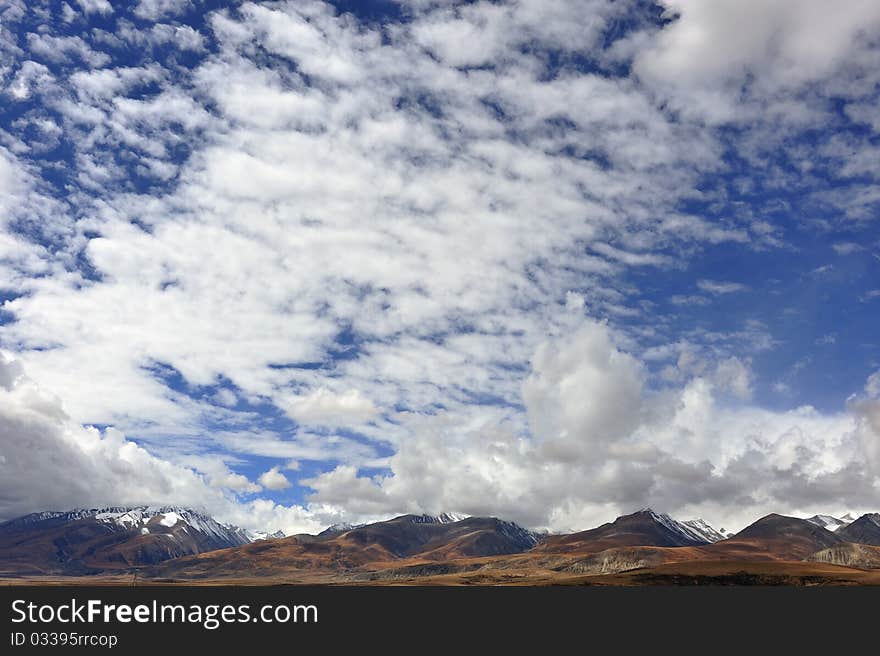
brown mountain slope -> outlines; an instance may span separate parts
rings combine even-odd
[[[139,509],[132,510],[121,524],[107,515],[126,516],[126,509],[115,509],[110,513],[97,510],[34,514],[0,524],[0,571],[11,575],[46,574],[80,575],[112,570],[121,570],[243,543],[247,538],[237,530],[222,526],[200,513],[185,509]]]
[[[827,563],[862,569],[880,569],[880,547],[870,545],[847,543],[842,543],[808,556],[807,561]]]
[[[701,585],[716,586],[721,585],[802,586],[849,585],[880,585],[880,572],[871,572],[819,562],[717,560],[719,561],[686,561],[666,564],[646,569],[641,569],[603,576],[594,576],[554,581],[555,584],[580,584],[626,586],[667,585]]]
[[[377,544],[397,558],[403,558],[421,554],[430,559],[498,555],[522,552],[534,546],[538,540],[536,536],[515,524],[494,518],[472,517],[458,521],[441,523],[428,516],[406,515],[389,520],[352,529],[330,539],[354,549]]]
[[[528,542],[515,541],[512,545],[504,530],[511,525],[488,518],[474,518],[448,524],[427,523],[419,516],[405,516],[317,539],[302,540],[290,538],[169,561],[151,570],[153,576],[171,578],[301,577],[312,572],[372,581],[398,580],[439,575],[450,576],[477,572],[479,576],[511,578],[515,573],[542,572],[549,576],[606,574],[690,562],[799,561],[816,552],[843,542],[832,533],[803,520],[769,514],[730,539],[711,544],[680,545],[684,538],[674,533],[651,511],[638,512],[592,530],[564,536],[552,536],[528,550]]]
[[[675,563],[773,561],[800,561],[818,551],[844,542],[833,533],[800,519],[778,515],[769,515],[760,519],[731,538],[714,543],[692,546],[650,546],[643,542],[659,537],[655,532],[642,530],[653,526],[637,513],[593,530],[548,540],[549,544],[540,545],[523,557],[537,556],[541,553],[551,553],[573,559],[549,568],[559,571],[588,574],[604,574],[646,568],[654,568]],[[636,543],[631,545],[616,546],[627,542]],[[609,544],[615,546],[596,550]]]
[[[801,560],[818,551],[845,542],[832,532],[801,519],[774,514],[770,514],[758,520],[730,538],[708,546],[703,549],[707,560],[783,560],[794,561]]]
[[[493,518],[468,518],[460,521],[440,523],[427,516],[407,515],[387,521],[368,525],[317,539],[286,538],[203,554],[193,557],[176,559],[150,570],[151,576],[197,578],[249,576],[287,576],[310,572],[350,572],[354,570],[394,567],[398,565],[520,553],[532,547],[538,541],[534,535],[514,524]]]
[[[662,547],[681,547],[708,544],[707,541],[692,538],[672,529],[660,518],[669,519],[664,515],[659,515],[648,509],[619,517],[613,522],[604,524],[594,529],[565,535],[550,536],[534,551],[548,553],[597,553],[614,548],[643,546]]]
[[[863,544],[876,546],[880,546],[880,514],[876,513],[870,513],[862,516],[848,525],[839,529],[836,534],[846,541]]]

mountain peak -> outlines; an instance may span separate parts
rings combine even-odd
[[[838,535],[851,542],[876,546],[880,546],[880,514],[876,513],[868,513],[860,517],[837,531]]]
[[[343,522],[333,524],[317,534],[320,537],[325,537],[337,535],[351,530],[365,526],[365,524],[355,524]]]
[[[699,536],[709,542],[715,542],[726,539],[723,527],[720,531],[716,529],[703,519],[697,517],[697,519],[682,521],[681,524],[691,529]]]
[[[470,516],[465,514],[450,512],[446,512],[436,515],[423,514],[421,515],[411,515],[417,523],[432,523],[445,524],[458,522],[470,518]]]
[[[471,516],[457,513],[445,512],[437,515],[425,514],[412,514],[402,515],[394,518],[388,521],[406,522],[417,524],[447,524],[459,522],[471,518]]]
[[[72,574],[111,570],[132,566],[156,563],[173,558],[247,544],[252,540],[245,531],[235,526],[222,524],[203,512],[180,506],[119,506],[34,513],[0,524],[0,560],[15,564],[20,569]]]
[[[762,517],[736,534],[736,538],[774,538],[799,535],[804,536],[815,536],[819,535],[834,536],[830,531],[807,520],[775,513],[771,513]]]
[[[806,521],[831,531],[836,531],[840,528],[845,526],[853,521],[842,518],[844,517],[838,518],[830,515],[818,514],[806,519]]]
[[[713,543],[725,537],[702,519],[683,521],[676,520],[666,513],[659,513],[650,508],[645,508],[636,514],[647,514],[656,522],[686,543]]]

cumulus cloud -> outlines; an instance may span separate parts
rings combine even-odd
[[[543,0],[525,0],[514,4],[479,2],[456,7],[440,7],[428,12],[412,27],[415,41],[452,66],[478,66],[497,63],[499,59],[511,57],[524,45],[560,47],[569,52],[584,52],[590,50],[615,12],[613,6],[601,1]]]
[[[639,424],[640,406],[645,375],[640,363],[631,356],[614,347],[607,326],[588,321],[578,333],[561,343],[545,343],[538,350],[532,361],[532,372],[523,385],[523,398],[527,408],[532,432],[541,439],[546,453],[564,460],[571,456],[597,454],[597,445],[610,443],[631,432]]]
[[[808,406],[778,413],[736,401],[748,396],[748,373],[743,363],[729,360],[720,363],[712,378],[696,376],[670,391],[652,392],[642,386],[643,365],[615,345],[606,325],[587,322],[580,330],[539,348],[523,391],[534,437],[525,439],[513,419],[499,408],[493,417],[442,413],[429,417],[410,417],[416,437],[402,444],[389,463],[391,475],[368,478],[359,476],[353,467],[341,467],[307,482],[316,490],[311,500],[372,514],[384,508],[405,511],[451,508],[470,513],[501,512],[530,525],[562,529],[583,528],[648,503],[682,515],[699,514],[725,526],[740,527],[756,516],[784,506],[790,512],[808,512],[828,502],[860,509],[871,508],[878,480],[873,466],[880,442],[872,381],[867,384],[865,398],[854,399],[846,413],[825,415]],[[732,401],[724,401],[722,386],[733,392]]]
[[[292,485],[291,484],[284,474],[280,472],[279,467],[274,467],[260,475],[259,479],[259,483],[266,488],[272,490],[280,490],[288,488]]]
[[[341,394],[336,394],[325,388],[320,388],[308,394],[291,399],[286,405],[288,412],[298,423],[334,426],[356,425],[370,420],[377,416],[377,407],[358,390],[349,390]]]
[[[232,472],[226,472],[216,477],[210,479],[212,485],[219,487],[228,489],[236,492],[251,493],[261,492],[262,488],[260,486],[253,483],[245,476]]]
[[[208,478],[193,469],[157,458],[113,428],[99,429],[71,422],[58,398],[42,389],[26,376],[21,363],[4,352],[0,353],[0,508],[0,519],[7,519],[33,511],[114,505],[159,504],[184,504],[207,510],[223,521],[233,521],[244,528],[261,529],[268,525],[279,527],[288,532],[314,530],[326,524],[329,516],[322,517],[301,507],[284,507],[265,500],[245,505],[219,488],[241,492],[257,492],[260,488],[215,462],[213,467],[201,462]],[[276,468],[262,475],[261,481],[267,488],[280,489],[290,484]]]
[[[81,7],[84,12],[89,13],[109,14],[113,12],[112,4],[107,0],[76,0],[77,4]]]
[[[49,509],[74,505],[98,505],[104,503],[136,503],[152,500],[172,501],[180,496],[202,504],[211,500],[212,493],[194,473],[156,459],[113,429],[99,430],[95,428],[80,427],[70,422],[58,399],[45,392],[25,376],[19,363],[4,354],[0,367],[2,384],[2,433],[3,503],[0,514],[7,517],[42,507]]]
[[[174,17],[193,7],[192,0],[139,0],[134,10],[134,14],[142,19],[156,21],[164,17]]]
[[[749,399],[752,394],[752,374],[748,366],[736,357],[730,357],[718,363],[717,367],[714,373],[714,382],[720,389],[729,391],[738,398],[743,399]]]
[[[766,108],[766,101],[780,100],[780,93],[829,77],[864,48],[870,34],[880,26],[880,7],[869,0],[852,0],[833,6],[821,0],[724,0],[708,3],[697,0],[663,0],[662,5],[671,23],[657,33],[637,54],[634,64],[636,73],[670,99],[679,110],[713,121],[753,119],[755,109]],[[789,105],[782,110],[795,120],[806,108]]]
[[[644,364],[618,347],[608,325],[588,321],[574,332],[542,345],[532,359],[532,371],[522,387],[533,435],[528,437],[508,409],[401,416],[413,437],[405,441],[387,463],[391,474],[363,478],[355,466],[343,465],[302,483],[314,488],[309,507],[283,507],[265,499],[242,504],[218,491],[217,486],[251,492],[257,488],[241,476],[200,463],[212,485],[194,470],[156,458],[111,428],[100,431],[70,422],[57,398],[47,394],[26,377],[20,363],[5,354],[0,373],[2,420],[3,517],[43,508],[114,503],[186,503],[210,509],[220,517],[250,527],[279,526],[290,532],[325,525],[330,517],[373,518],[408,511],[437,512],[447,507],[474,514],[500,514],[530,525],[564,529],[581,528],[648,502],[678,513],[700,513],[732,527],[781,504],[794,509],[810,509],[830,496],[853,508],[869,508],[876,482],[874,464],[880,462],[877,373],[867,381],[863,395],[852,399],[846,414],[824,416],[811,408],[776,413],[751,406],[725,406],[716,394],[717,383],[698,375],[678,389],[652,393],[644,387]],[[745,375],[742,363],[726,361],[719,365],[715,376],[735,390]],[[260,475],[259,484],[269,489],[284,489],[291,484],[277,466]]]

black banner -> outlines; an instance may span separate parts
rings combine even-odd
[[[289,652],[309,648],[384,648],[391,652],[451,648],[469,651],[479,646],[518,650],[527,645],[549,649],[575,643],[583,645],[616,645],[625,653],[636,648],[670,648],[688,653],[700,645],[708,651],[724,645],[756,640],[763,649],[776,641],[788,650],[795,645],[843,644],[861,630],[870,632],[877,616],[880,588],[763,588],[729,587],[679,588],[471,587],[467,588],[274,586],[270,587],[50,587],[12,587],[0,588],[4,622],[1,653],[156,653],[174,646],[169,653],[183,653],[182,644],[222,653]]]

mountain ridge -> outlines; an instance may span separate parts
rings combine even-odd
[[[241,528],[221,523],[205,513],[181,506],[109,506],[97,508],[31,513],[0,524],[0,570],[15,569],[64,574],[123,569],[130,567],[218,549],[239,546],[251,542],[251,536]]]
[[[806,519],[770,513],[733,535],[723,534],[701,519],[681,521],[647,507],[589,530],[554,535],[533,531],[501,518],[463,516],[450,513],[401,515],[387,520],[365,524],[335,524],[314,535],[248,531],[219,522],[199,511],[179,506],[110,507],[33,513],[0,524],[0,576],[89,576],[138,571],[143,578],[172,581],[203,580],[381,581],[474,578],[478,580],[504,580],[517,577],[606,576],[634,570],[685,571],[702,563],[741,563],[746,570],[758,567],[757,563],[803,563],[797,571],[807,571],[811,566],[880,569],[879,547],[848,542],[842,527],[833,532],[820,524],[835,517],[819,515]],[[867,539],[880,529],[880,514],[867,514],[852,523]]]

